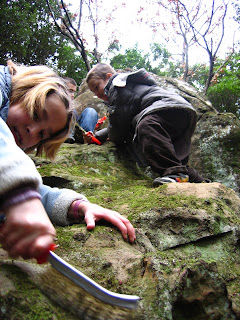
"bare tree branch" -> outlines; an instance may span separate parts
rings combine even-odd
[[[82,12],[83,0],[80,0],[79,14],[78,23],[78,29],[77,30],[79,31],[81,26],[82,14]]]
[[[49,2],[49,0],[46,0],[50,13],[53,19],[55,25],[60,32],[62,34],[66,37],[73,43],[75,47],[80,53],[84,61],[84,62],[88,72],[91,68],[85,48],[84,43],[79,34],[78,30],[74,27],[70,18],[68,12],[64,3],[63,0],[61,0],[61,6],[67,19],[66,21],[62,14],[59,18],[61,19],[61,24],[57,21],[58,19],[56,18]],[[61,12],[61,8],[59,6],[60,10]]]

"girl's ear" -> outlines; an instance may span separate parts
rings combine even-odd
[[[13,75],[16,73],[16,67],[12,60],[8,60],[7,63],[8,66],[10,71],[10,74]]]
[[[111,73],[107,73],[106,77],[107,81],[112,75]]]

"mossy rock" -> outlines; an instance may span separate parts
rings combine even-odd
[[[61,187],[72,186],[76,191],[84,193],[91,201],[119,212],[130,219],[136,230],[137,240],[133,245],[124,240],[116,228],[104,221],[98,223],[95,229],[90,232],[86,230],[85,223],[64,227],[57,227],[57,238],[56,242],[59,246],[55,253],[104,287],[115,292],[141,296],[139,307],[135,310],[120,308],[103,303],[90,295],[48,265],[37,265],[35,261],[10,260],[4,251],[0,251],[1,257],[1,275],[2,283],[0,291],[1,302],[0,319],[115,319],[143,320],[154,319],[238,319],[240,315],[240,251],[239,247],[240,229],[240,200],[237,193],[218,182],[195,184],[186,183],[165,185],[158,188],[152,188],[151,179],[132,169],[119,156],[114,146],[110,143],[102,147],[92,145],[63,145],[54,164],[39,158],[33,158],[40,173],[54,185],[53,177],[61,179]]]

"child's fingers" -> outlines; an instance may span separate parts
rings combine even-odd
[[[134,228],[128,219],[119,214],[118,212],[103,208],[97,205],[89,203],[85,203],[83,204],[88,206],[86,207],[85,208],[85,221],[87,225],[87,230],[92,230],[95,226],[95,222],[104,219],[118,228],[122,234],[124,239],[128,239],[126,238],[129,237],[129,240],[132,242],[136,239],[135,232]]]
[[[33,235],[19,239],[12,247],[8,248],[7,252],[11,257],[15,258],[20,256],[24,259],[28,259],[35,258],[44,254],[47,252],[50,245],[54,240],[54,235],[52,234],[46,234],[42,235],[38,235],[37,237]]]
[[[85,221],[87,225],[87,230],[91,230],[95,228],[95,222],[94,218],[92,214],[86,214],[85,217]]]
[[[127,220],[123,222],[127,228],[127,231],[129,239],[132,242],[134,242],[135,238],[136,240],[135,230],[133,226],[132,225],[129,220],[125,219]]]
[[[0,232],[0,240],[2,244],[2,248],[8,252],[9,256],[16,258],[20,256],[25,259],[29,259],[35,257],[40,253],[45,250],[45,252],[50,245],[54,240],[55,234],[55,230],[52,232],[43,232],[39,230],[32,232],[27,232],[22,228],[14,228],[10,229],[4,224]]]
[[[114,214],[109,215],[108,213],[105,217],[104,215],[104,219],[117,227],[121,232],[124,239],[126,240],[128,235],[128,230],[125,224],[121,219],[120,217],[121,217],[117,212],[113,212]]]
[[[18,229],[17,228],[11,232],[12,231],[8,231],[8,228],[4,227],[2,227],[1,238],[2,248],[7,251],[9,251],[22,237],[26,235],[26,231],[25,233],[24,230]]]
[[[110,216],[105,217],[106,221],[107,220],[119,228],[119,229],[122,233],[125,240],[126,239],[128,234],[128,236],[131,243],[132,242],[136,239],[135,233],[135,229],[134,228],[128,219],[124,217],[117,212],[113,211],[114,215]],[[107,218],[109,217],[109,219]]]
[[[135,234],[135,230],[133,226],[132,225],[129,220],[125,219],[127,220],[124,219],[124,221],[122,221],[126,227],[127,229],[128,239],[129,237],[130,242],[134,242],[134,241],[136,238]]]
[[[89,135],[86,134],[88,133],[84,133],[83,135],[84,143],[86,143],[90,144],[92,139]]]

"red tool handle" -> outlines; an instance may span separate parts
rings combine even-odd
[[[101,143],[91,132],[87,132],[86,135],[90,137],[91,137],[91,143],[94,143],[92,142],[99,144],[97,145],[101,145]]]
[[[53,243],[49,246],[49,247],[48,251],[40,256],[36,258],[38,264],[43,264],[47,262],[48,260],[47,258],[49,254],[49,251],[54,251],[57,247],[57,245]]]
[[[98,120],[96,125],[95,128],[96,129],[98,129],[101,124],[104,124],[102,123],[106,120],[106,116],[104,116],[104,117]]]

